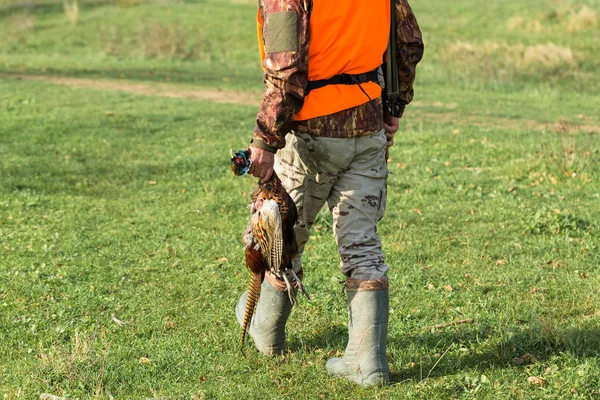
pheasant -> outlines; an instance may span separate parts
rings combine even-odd
[[[252,200],[250,204],[251,216],[247,227],[243,234],[246,265],[251,272],[251,277],[242,326],[241,351],[243,348],[244,340],[260,295],[261,285],[265,278],[265,273],[269,271],[285,283],[290,301],[293,305],[296,300],[296,287],[309,297],[300,279],[292,268],[292,261],[297,256],[298,252],[294,231],[294,226],[297,220],[297,210],[293,201],[285,189],[275,171],[272,178],[263,184],[259,179],[257,187],[251,195]],[[250,149],[236,152],[231,151],[231,168],[235,175],[241,176],[247,174],[250,168]],[[295,281],[294,288],[286,273],[291,275]]]

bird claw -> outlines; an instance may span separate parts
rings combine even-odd
[[[310,301],[310,297],[303,284],[301,280],[292,269],[288,270],[291,274],[294,280],[294,286],[290,281],[285,272],[277,274],[279,276],[284,280],[289,298],[292,305],[296,303],[296,299],[297,289],[301,290],[304,296]]]
[[[296,301],[296,292],[295,288],[293,288],[285,272],[280,274],[283,278],[285,282],[289,298],[292,305],[294,305]]]
[[[301,280],[293,270],[290,270],[291,273],[296,282],[296,286],[301,290],[304,296],[310,301],[310,297],[303,284]]]

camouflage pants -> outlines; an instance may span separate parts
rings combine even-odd
[[[332,214],[334,232],[340,257],[340,265],[342,273],[349,277],[364,280],[380,279],[387,276],[388,267],[385,263],[380,240],[377,234],[377,222],[383,217],[386,201],[386,180],[388,172],[385,159],[386,143],[385,131],[371,135],[352,138],[332,138],[303,134],[289,134],[286,138],[287,146],[276,154],[275,170],[298,208],[299,219],[295,231],[300,251],[298,257],[294,262],[294,269],[297,273],[301,268],[301,255],[309,236],[310,230],[319,211],[326,202]]]

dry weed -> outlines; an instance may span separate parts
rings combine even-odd
[[[486,42],[479,44],[464,42],[458,42],[448,47],[445,56],[449,64],[453,64],[458,67],[462,67],[470,74],[481,74],[494,78],[511,78],[523,74],[532,74],[542,76],[553,76],[562,77],[575,74],[578,68],[577,61],[571,49],[550,43],[542,45],[527,46],[522,44],[512,45],[506,43],[492,42]]]
[[[104,365],[109,352],[110,344],[106,340],[106,332],[104,327],[101,328],[97,326],[91,334],[84,334],[76,329],[73,333],[72,340],[68,343],[61,344],[56,343],[48,350],[37,355],[36,358],[39,359],[39,365],[42,370],[50,371],[54,374],[72,382],[76,381],[87,384],[91,387],[102,388],[104,376]],[[100,372],[95,376],[88,376],[87,371],[91,368]]]
[[[15,32],[22,32],[33,31],[35,28],[35,22],[32,16],[28,14],[19,14],[11,16],[11,24],[13,27]]]
[[[548,68],[553,68],[565,65],[571,67],[575,66],[576,62],[571,49],[567,47],[558,46],[552,43],[549,43],[545,45],[538,45],[525,47],[521,57],[522,63],[526,66],[542,66]],[[519,53],[522,51],[520,48]]]
[[[580,130],[578,126],[570,123],[564,119],[560,119],[556,124],[554,129],[557,134],[562,135],[568,135],[575,131],[576,131]]]
[[[510,32],[519,31],[532,32],[537,33],[543,31],[544,27],[540,19],[528,19],[522,16],[515,16],[510,18],[507,22],[507,28]]]
[[[129,7],[134,6],[140,3],[141,0],[115,0],[115,4],[120,7]]]
[[[589,176],[584,176],[588,167],[595,164],[600,150],[598,146],[594,144],[595,140],[594,136],[586,135],[586,139],[582,142],[573,137],[581,133],[581,127],[571,123],[561,118],[554,126],[554,131],[558,134],[558,138],[560,145],[551,157],[560,165],[562,173],[567,176],[572,177],[579,175],[584,182],[589,181]]]
[[[65,15],[70,22],[74,25],[76,25],[78,21],[79,13],[78,0],[63,0],[63,7],[65,14]]]
[[[149,23],[141,27],[136,36],[126,35],[114,26],[107,35],[106,46],[104,50],[107,54],[118,57],[136,57],[162,59],[177,59],[184,60],[197,59],[202,52],[202,42],[198,42],[198,38],[202,35],[198,32],[189,32],[187,29],[177,25],[165,25],[159,22]]]
[[[573,32],[585,30],[596,27],[598,23],[598,19],[596,11],[584,5],[579,12],[570,14],[567,25],[569,31]]]
[[[160,23],[155,24],[141,30],[139,34],[139,39],[142,45],[144,58],[172,59],[170,58],[189,59],[194,57],[194,51],[188,47],[188,32],[184,29],[177,26],[166,26]]]
[[[123,37],[120,33],[115,26],[112,26],[110,32],[107,36],[106,44],[107,43],[105,50],[104,48],[105,53],[114,56],[121,56],[120,51],[123,41]]]
[[[549,24],[560,24],[565,22],[568,18],[571,12],[572,8],[571,6],[563,3],[559,3],[553,8],[549,8],[551,9],[545,13],[544,18],[545,22]]]
[[[597,12],[590,7],[584,6],[578,11],[566,5],[562,5],[545,14],[532,17],[528,16],[517,15],[510,18],[506,21],[506,26],[508,30],[512,32],[517,31],[536,33],[547,31],[566,30],[570,32],[582,31],[595,28],[598,23],[598,19]]]

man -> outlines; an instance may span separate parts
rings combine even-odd
[[[326,201],[333,217],[334,232],[340,256],[349,306],[349,340],[344,356],[327,361],[328,372],[363,385],[381,385],[389,382],[389,369],[386,358],[386,345],[389,303],[387,269],[376,227],[385,210],[387,169],[386,164],[387,147],[393,144],[399,118],[389,117],[385,125],[381,98],[380,69],[388,44],[391,15],[390,0],[351,0],[337,1],[315,0],[260,0],[257,19],[259,42],[264,71],[265,90],[251,144],[252,174],[266,182],[276,172],[298,207],[299,219],[295,231],[300,252],[293,266],[297,276],[302,274],[301,255],[316,215]],[[292,308],[282,281],[267,273],[250,331],[256,346],[265,355],[280,354],[285,348],[285,324]],[[398,59],[398,79],[400,91],[400,113],[412,99],[416,65],[423,55],[423,43],[416,19],[406,0],[393,0],[396,8]],[[243,293],[236,309],[237,319],[241,322],[247,294]]]

